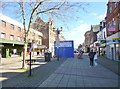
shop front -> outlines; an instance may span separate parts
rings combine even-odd
[[[106,47],[107,52],[106,50],[107,53],[107,58],[112,59],[110,60],[120,61],[120,40],[107,40]]]
[[[2,52],[2,57],[5,58],[16,56],[21,56],[22,52],[22,50],[24,43],[16,41],[6,40],[0,40],[0,41],[2,44],[1,50]]]

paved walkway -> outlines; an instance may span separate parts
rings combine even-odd
[[[115,73],[119,75],[120,75],[119,67],[120,63],[120,62],[108,59],[106,57],[102,56],[98,57],[99,60],[98,61],[100,64],[109,69]]]
[[[20,74],[20,70],[16,69],[14,71],[11,69],[12,67],[13,69],[13,64],[12,66],[10,69],[13,71],[11,71],[6,67],[6,69],[5,71],[3,67],[4,72],[2,73],[2,77],[7,78],[1,81],[2,83],[2,87],[34,87],[38,86],[44,81],[58,68],[65,60],[58,61],[55,59],[51,60],[51,62],[45,62],[45,61],[44,59],[40,59],[38,58],[36,63],[33,65],[31,66],[33,67],[35,68],[32,69],[32,75],[30,78],[29,74],[29,70],[27,71],[22,71]],[[3,65],[5,66],[9,66],[10,65]],[[16,65],[15,63],[14,67]],[[36,67],[33,66],[38,66]],[[16,67],[17,69],[17,66]]]
[[[98,66],[94,67],[90,67],[89,64],[89,60],[87,56],[84,56],[83,59],[79,59],[79,60],[76,58],[71,58],[65,61],[52,75],[39,86],[40,87],[118,87],[118,75],[117,75],[108,69],[104,67],[103,66],[98,64]]]
[[[42,87],[118,87],[118,75],[107,68],[99,64],[98,65],[94,67],[90,67],[89,64],[89,60],[88,56],[84,55],[83,58],[83,59],[72,58],[66,59],[60,59],[60,61],[54,60],[50,61],[52,62],[48,62],[45,64],[37,64],[35,65],[40,65],[32,70],[32,76],[30,77],[28,76],[29,72],[30,71],[23,72],[25,73],[21,73],[17,75],[14,74],[18,74],[15,72],[9,72],[3,73],[3,76],[6,77],[5,75],[8,74],[12,75],[12,74],[16,75],[11,77],[6,80],[2,81],[2,86],[5,87],[35,87],[33,88]],[[39,63],[42,63],[42,61],[39,61]]]

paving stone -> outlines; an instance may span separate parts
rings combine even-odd
[[[28,75],[29,71],[18,76],[16,76],[10,79],[3,82],[3,85],[11,86],[15,87],[14,86],[20,87],[22,84],[22,86],[31,87],[49,87],[53,88],[57,87],[60,88],[60,87],[64,88],[75,87],[80,88],[78,87],[83,87],[88,88],[86,87],[91,87],[91,89],[94,87],[117,87],[118,85],[118,75],[113,72],[105,67],[99,64],[97,66],[93,67],[89,67],[89,60],[88,56],[83,55],[85,56],[82,57],[84,58],[79,60],[74,58],[67,59],[63,61],[59,61],[50,62],[45,65],[39,67],[33,70],[34,76],[32,77],[27,77],[26,79],[26,75]],[[11,84],[13,85],[10,85]]]

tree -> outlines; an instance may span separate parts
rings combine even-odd
[[[35,21],[36,17],[41,15],[42,14],[54,16],[60,19],[61,20],[60,18],[62,17],[66,17],[66,20],[68,16],[69,18],[70,14],[67,12],[75,11],[76,11],[76,12],[80,10],[80,8],[84,10],[84,8],[85,7],[81,6],[85,4],[78,2],[69,2],[66,0],[58,0],[57,2],[53,2],[53,0],[31,0],[28,2],[24,2],[24,0],[20,2],[2,2],[1,6],[2,6],[3,9],[8,8],[12,8],[13,12],[14,14],[15,12],[18,16],[22,17],[22,21],[24,28],[24,49],[22,69],[23,68],[25,67],[25,62],[27,49],[28,41],[28,34],[30,30],[32,23]],[[73,19],[75,16],[74,17],[71,15]],[[5,11],[4,9],[3,12]]]

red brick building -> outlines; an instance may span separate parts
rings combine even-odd
[[[120,31],[120,1],[118,2],[112,2],[112,0],[109,0],[108,5],[107,3],[107,8],[106,23],[107,36],[106,41],[106,52],[107,56],[106,54],[107,58],[108,58],[112,60],[120,60],[120,57],[118,56],[120,53],[120,47],[119,49],[120,45],[120,40],[119,39],[120,35],[119,37]]]
[[[49,48],[50,53],[51,51],[53,56],[54,54],[54,41],[56,41],[56,32],[53,31],[53,28],[55,27],[55,23],[54,22],[50,17],[48,22],[44,22],[40,17],[38,17],[33,25],[33,28],[43,33],[42,44],[46,46],[47,48],[48,50]],[[60,41],[61,40],[65,40],[63,35],[61,33],[59,36]]]
[[[108,2],[107,7],[107,11],[106,22],[107,32],[107,36],[111,36],[113,34],[118,33],[116,32],[120,31],[119,27],[119,23],[120,11],[120,1],[118,2]],[[110,30],[110,28],[111,28],[111,29]]]
[[[85,52],[89,52],[90,50],[90,46],[91,38],[90,40],[91,33],[92,32],[88,31],[84,34],[85,38],[84,45],[85,43],[84,47],[85,45]]]
[[[24,35],[23,24],[2,14],[0,14],[0,51],[2,51],[2,57],[6,57],[4,58],[11,57],[12,55],[15,56],[13,55],[17,56],[15,55],[21,55],[23,50],[22,51],[24,44]],[[39,44],[42,45],[42,44],[41,40],[42,42],[41,36],[42,38],[42,33],[39,32],[34,30],[35,29],[30,28],[29,34],[28,35],[28,39],[33,40],[37,43],[35,44]]]

